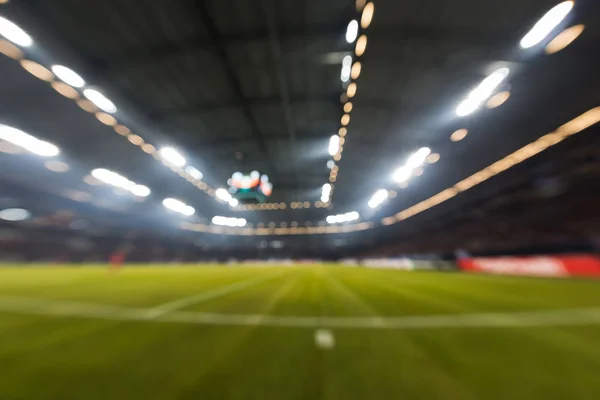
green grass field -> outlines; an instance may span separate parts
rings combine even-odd
[[[0,268],[0,400],[80,399],[287,399],[600,399],[600,281],[520,278],[449,273],[392,271],[321,265],[310,267],[136,267],[109,274],[104,268]],[[317,331],[334,339],[328,347],[315,339]]]

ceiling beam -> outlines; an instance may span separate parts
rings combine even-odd
[[[369,30],[369,40],[381,43],[402,43],[418,41],[433,42],[450,42],[463,44],[469,46],[481,46],[487,48],[491,46],[502,47],[507,38],[503,35],[492,34],[488,32],[464,28],[443,28],[432,26],[393,26],[376,26]],[[211,33],[209,36],[203,35],[197,35],[178,41],[168,40],[154,44],[149,47],[134,47],[108,56],[104,59],[96,60],[99,72],[103,74],[109,74],[133,66],[150,63],[163,59],[204,50],[212,50],[214,41]],[[309,42],[319,39],[337,41],[343,38],[349,18],[345,16],[338,21],[326,24],[310,24],[292,27],[288,27],[278,30],[278,39],[282,42],[304,41]],[[252,43],[269,43],[269,29],[260,28],[252,31],[243,31],[225,34],[219,34],[219,44],[224,47]]]
[[[194,0],[192,3],[200,19],[208,32],[212,47],[219,59],[231,85],[238,101],[242,106],[242,111],[249,123],[251,132],[259,148],[264,154],[272,174],[277,173],[277,169],[270,156],[267,144],[259,128],[258,124],[252,111],[250,105],[243,92],[239,78],[237,77],[231,61],[226,51],[221,34],[215,22],[208,9],[204,0]]]

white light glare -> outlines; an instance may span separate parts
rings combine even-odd
[[[0,124],[0,139],[21,147],[30,152],[45,157],[52,157],[58,155],[60,151],[57,146],[45,141],[40,140],[18,129],[6,125]]]
[[[239,202],[237,199],[233,198],[232,197],[229,201],[229,203],[230,207],[234,207],[238,206]]]
[[[330,199],[331,191],[332,187],[331,184],[327,183],[323,185],[322,189],[321,202],[328,203]]]
[[[86,89],[82,92],[86,98],[91,101],[98,107],[108,113],[113,113],[117,111],[115,104],[102,94],[98,91],[93,89]]]
[[[493,92],[509,74],[510,70],[504,67],[495,71],[487,77],[473,90],[469,94],[466,99],[460,103],[456,110],[456,114],[462,117],[471,114],[481,106],[490,96]]]
[[[137,196],[141,197],[145,197],[149,196],[151,192],[149,188],[143,185],[136,185],[131,188],[131,193]]]
[[[341,223],[349,222],[354,221],[360,218],[360,216],[358,212],[354,211],[348,213],[335,215],[331,215],[326,218],[326,222],[330,224]]]
[[[574,1],[564,1],[551,9],[546,13],[520,41],[520,46],[526,49],[534,46],[541,42],[547,35],[551,33],[553,29],[557,27],[569,13],[572,9],[574,5]]]
[[[186,164],[186,160],[176,149],[169,147],[165,147],[167,148],[162,148],[159,152],[160,156],[167,162],[177,167],[182,167]]]
[[[342,64],[341,74],[340,79],[341,77],[342,82],[347,82],[350,78],[351,72],[352,58],[350,55],[346,55],[343,59]]]
[[[162,201],[163,206],[170,210],[175,212],[180,213],[186,216],[190,216],[195,213],[195,209],[176,199],[171,198],[167,198]]]
[[[343,66],[341,70],[340,78],[343,83],[344,81],[344,83],[349,81],[351,72],[351,67],[349,67]]]
[[[335,162],[333,160],[329,160],[327,163],[327,168],[330,169],[331,169],[335,166]]]
[[[84,86],[85,82],[83,78],[72,70],[66,67],[59,65],[54,65],[51,69],[54,74],[60,79],[67,84],[76,88],[80,88]]]
[[[387,190],[383,189],[381,189],[376,192],[375,193],[369,201],[367,205],[371,208],[376,208],[382,204],[387,199],[389,195]]]
[[[31,213],[27,210],[19,208],[11,208],[5,209],[0,211],[0,219],[7,221],[20,221],[28,219],[31,217]]]
[[[203,174],[197,169],[191,166],[187,166],[185,170],[192,178],[199,180],[203,178]]]
[[[32,38],[23,30],[18,26],[12,22],[0,16],[0,34],[6,38],[10,41],[20,46],[27,47],[32,46],[33,42]]]
[[[103,168],[95,169],[90,173],[93,177],[106,184],[129,191],[136,196],[142,197],[146,197],[150,195],[151,191],[149,188],[143,185],[136,184],[136,183],[117,173]]]
[[[431,152],[430,148],[424,147],[419,149],[419,150],[409,157],[408,161],[407,159],[406,167],[413,169],[422,166],[425,161],[427,157]]]
[[[357,21],[356,20],[352,20],[348,25],[346,33],[346,39],[348,43],[353,43],[356,39],[358,35],[358,30],[359,26]]]
[[[412,170],[410,167],[404,166],[395,171],[392,177],[394,181],[398,183],[402,183],[407,182],[410,178],[412,174]]]
[[[332,135],[330,139],[329,146],[328,150],[330,155],[336,155],[339,150],[339,145],[340,139],[338,135]]]
[[[247,223],[246,219],[242,218],[231,218],[220,216],[216,216],[212,218],[212,223],[215,225],[221,226],[238,227],[244,227]]]
[[[227,202],[229,202],[232,198],[232,197],[229,192],[226,189],[220,188],[218,189],[217,189],[215,193],[217,198],[222,201]]]
[[[128,179],[112,171],[105,169],[102,168],[98,169],[94,169],[91,173],[92,176],[97,179],[104,183],[120,188],[130,191],[136,184]]]

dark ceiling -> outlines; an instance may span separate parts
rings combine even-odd
[[[461,0],[376,0],[374,20],[365,32],[368,40],[356,93],[330,209],[315,208],[323,185],[330,179],[328,141],[338,131],[343,113],[341,97],[346,85],[339,80],[342,56],[354,53],[354,45],[346,42],[345,33],[349,20],[360,19],[354,0],[102,0],[14,0],[0,6],[0,14],[15,22],[33,36],[35,43],[26,56],[44,65],[63,64],[75,70],[92,86],[99,88],[119,107],[117,119],[156,148],[166,145],[181,149],[190,163],[203,172],[205,181],[212,189],[223,187],[233,172],[257,169],[269,175],[275,187],[271,201],[286,203],[286,210],[234,211],[195,187],[105,125],[20,67],[19,63],[7,57],[0,57],[0,121],[57,144],[72,169],[58,178],[49,171],[38,172],[43,161],[14,160],[14,156],[0,154],[1,175],[7,189],[16,185],[57,195],[69,189],[89,193],[96,197],[112,197],[101,187],[90,187],[80,178],[98,167],[110,168],[153,189],[152,201],[119,204],[128,214],[157,216],[163,197],[179,198],[196,207],[198,221],[206,223],[215,215],[242,216],[255,225],[270,222],[317,226],[327,215],[357,210],[377,227],[380,220],[437,193],[592,108],[600,105],[599,1],[580,0],[559,29],[585,23],[585,31],[572,45],[555,55],[544,54],[544,43],[526,51],[519,48],[519,40],[557,0],[501,1]],[[459,119],[454,112],[457,105],[495,66],[509,66],[512,75],[500,89],[511,91],[511,98],[503,106]],[[412,152],[425,145],[442,156],[438,162],[429,166],[403,190],[392,183],[391,174]],[[380,187],[399,192],[378,211],[367,209],[368,198]],[[448,138],[458,127],[470,130],[466,139],[453,144]],[[500,190],[510,183],[502,174],[485,184]],[[291,202],[308,201],[311,209],[291,210]],[[467,192],[457,197],[467,205],[471,195]],[[436,212],[442,219],[445,204]]]

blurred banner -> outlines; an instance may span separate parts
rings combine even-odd
[[[462,258],[456,261],[462,271],[469,272],[474,272],[511,275],[526,275],[535,276],[558,277],[580,276],[581,277],[595,277],[600,278],[600,257],[593,255],[569,255],[565,256],[541,256],[519,257],[500,257],[478,258]]]

